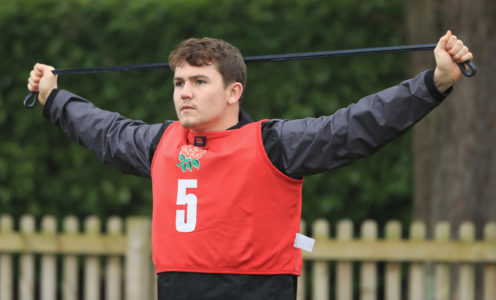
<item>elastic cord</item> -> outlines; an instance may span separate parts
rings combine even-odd
[[[400,52],[418,51],[433,50],[437,44],[419,44],[417,45],[396,46],[388,47],[367,48],[314,52],[268,55],[243,57],[246,63],[281,61],[298,60],[335,57],[340,56],[351,56],[375,54],[385,53]],[[57,69],[52,71],[55,75],[85,74],[92,73],[115,72],[160,69],[169,68],[169,63],[161,62],[162,63],[139,64],[133,65],[107,66],[83,68],[65,69]]]

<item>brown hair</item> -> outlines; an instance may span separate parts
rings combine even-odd
[[[219,39],[205,37],[201,39],[192,38],[185,40],[179,44],[176,50],[172,51],[169,56],[169,62],[170,68],[174,71],[177,66],[185,62],[192,66],[204,66],[212,64],[216,65],[218,70],[222,77],[225,85],[235,82],[240,82],[245,88],[246,84],[246,66],[239,50],[231,44]]]

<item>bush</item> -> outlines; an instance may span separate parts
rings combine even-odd
[[[169,52],[184,38],[209,36],[222,38],[239,47],[244,56],[394,45],[402,44],[402,0],[384,1],[335,0],[331,1],[263,0],[252,1],[222,0],[213,5],[210,1],[92,0],[57,1],[0,0],[0,26],[2,30],[0,93],[0,127],[3,134],[0,146],[0,212],[17,216],[23,213],[85,216],[89,214],[106,215],[151,214],[151,185],[149,180],[122,175],[95,159],[92,154],[76,145],[42,117],[40,106],[33,110],[24,109],[20,102],[26,94],[26,77],[35,62],[44,62],[62,68],[148,63],[166,60]],[[406,58],[403,54],[258,64],[248,65],[248,84],[243,108],[255,118],[294,118],[332,114],[336,109],[403,80],[406,75]],[[381,218],[408,218],[410,212],[411,184],[411,163],[410,136],[401,138],[374,156],[341,170],[308,178],[305,183],[303,216],[310,222],[317,217],[337,218],[349,217],[357,221],[368,217]],[[59,76],[59,87],[70,90],[87,98],[104,109],[115,110],[128,117],[152,123],[175,118],[172,100],[172,76],[169,70],[157,70],[89,75]]]

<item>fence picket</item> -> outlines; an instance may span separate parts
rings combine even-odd
[[[151,290],[153,285],[151,282],[153,277],[151,277],[152,270],[149,269],[150,253],[151,252],[150,245],[150,221],[143,218],[130,217],[126,220],[127,236],[127,247],[125,260],[126,264],[125,275],[126,273],[126,290],[125,295],[127,300],[142,299],[150,299],[152,294]]]
[[[29,253],[22,253],[20,259],[20,270],[19,293],[19,300],[33,300],[35,291],[34,288],[35,261],[34,255]],[[29,235],[34,234],[35,230],[35,221],[33,216],[27,215],[21,216],[20,225],[20,229],[21,233],[25,235]]]
[[[459,271],[459,295],[460,299],[467,300],[473,300],[475,296],[475,270],[473,265],[466,263],[461,263]],[[459,232],[460,240],[469,243],[474,241],[475,233],[475,229],[473,223],[465,222],[460,225]]]
[[[400,263],[394,262],[390,262],[386,264],[385,287],[385,292],[386,300],[397,300],[401,299],[401,267]],[[391,221],[386,224],[386,232],[385,236],[388,241],[397,241],[401,240],[401,225],[399,221]]]
[[[484,265],[484,300],[496,299],[496,263],[489,263]],[[486,242],[496,242],[496,222],[486,224],[484,231],[484,238]],[[494,254],[496,257],[496,252]]]
[[[435,283],[434,300],[449,300],[451,296],[450,291],[450,279],[451,281],[450,266],[448,263],[436,263],[435,268]],[[451,234],[451,228],[449,222],[440,222],[436,224],[434,237],[437,242],[446,242],[450,240]]]
[[[44,254],[41,259],[41,300],[55,300],[56,296],[56,284],[57,280],[56,267],[56,259],[55,255],[51,254]],[[54,238],[56,234],[56,219],[52,216],[47,216],[42,219],[42,233],[45,238]]]
[[[0,254],[0,300],[9,300],[13,299],[13,271],[12,254]],[[13,231],[13,218],[7,215],[2,215],[0,218],[0,233],[5,234],[11,234]]]
[[[322,261],[315,261],[313,264],[313,285],[312,289],[313,293],[313,299],[318,300],[328,300],[330,295],[329,290],[329,285],[330,281],[329,274],[329,263],[326,259]],[[318,219],[313,225],[313,234],[315,238],[325,239],[329,239],[329,235],[330,229],[329,223],[323,219]]]
[[[338,261],[336,268],[336,299],[343,300],[352,300],[353,296],[353,266],[351,261]],[[336,237],[338,241],[349,241],[353,239],[353,224],[351,220],[343,220],[337,223],[337,237]]]
[[[425,291],[424,288],[424,264],[417,262],[411,262],[409,270],[409,300],[423,300]],[[420,222],[415,222],[411,224],[410,231],[410,237],[411,241],[421,241],[425,240],[426,232],[425,224]]]
[[[360,283],[360,299],[365,300],[375,300],[377,293],[377,263],[369,261],[365,261],[361,264]],[[371,220],[367,220],[362,224],[361,231],[361,236],[363,240],[368,241],[375,241],[377,238],[377,223]]]
[[[100,272],[99,257],[95,255],[90,255],[85,258],[84,277],[84,300],[100,300]],[[100,235],[101,229],[101,224],[99,219],[95,216],[91,216],[86,219],[85,224],[85,234],[91,236],[96,236]]]
[[[62,291],[64,300],[77,300],[79,288],[78,283],[79,278],[78,265],[78,259],[76,255],[65,255],[63,258],[63,268]],[[64,232],[68,236],[76,236],[79,232],[79,222],[75,216],[68,216],[64,218],[63,225]]]
[[[118,300],[122,299],[121,287],[122,279],[121,257],[116,255],[107,257],[106,268],[106,273],[105,277],[106,287],[106,300]],[[117,217],[110,217],[107,222],[108,234],[110,237],[122,234],[122,220]]]

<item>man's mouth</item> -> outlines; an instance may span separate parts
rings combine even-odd
[[[195,109],[194,106],[190,105],[184,105],[181,107],[181,111],[190,111]]]

